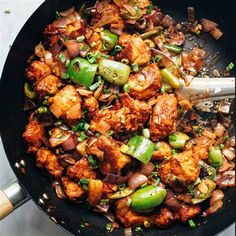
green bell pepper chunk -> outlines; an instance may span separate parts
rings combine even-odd
[[[122,85],[126,84],[130,74],[130,70],[131,70],[129,66],[125,64],[111,60],[103,58],[99,58],[98,63],[98,74],[100,75],[106,80],[111,83],[118,85]]]
[[[169,144],[170,144],[172,148],[176,149],[180,149],[183,148],[186,142],[186,141],[190,139],[190,137],[184,133],[180,132],[176,132],[169,135]]]
[[[154,145],[152,141],[142,136],[141,136],[135,135],[137,136],[132,137],[127,144],[128,148],[127,153],[128,154],[142,162],[142,163],[147,164],[150,160],[152,156],[154,149]]]
[[[213,167],[217,168],[221,166],[223,161],[222,158],[221,150],[220,147],[217,147],[211,146],[208,153],[208,161]]]
[[[88,87],[92,84],[97,70],[97,64],[93,64],[89,63],[86,59],[79,57],[77,57],[71,61],[69,66],[68,69],[68,73],[70,78],[73,82],[83,86]]]
[[[161,70],[161,74],[164,78],[163,77],[164,82],[168,83],[171,87],[176,89],[181,87],[180,81],[179,80],[171,71],[166,68],[165,68]]]
[[[109,195],[109,199],[117,199],[126,197],[132,194],[135,190],[132,189],[128,187],[125,187],[125,188],[112,194],[110,197]]]
[[[103,51],[110,50],[115,47],[115,44],[116,46],[118,40],[118,36],[117,35],[112,33],[108,30],[104,30],[101,34],[101,38],[103,42],[102,52]]]
[[[152,211],[155,207],[161,204],[164,200],[167,194],[167,191],[164,189],[157,186],[149,185],[137,190],[131,197],[131,203],[130,205],[131,209],[132,209],[137,212],[143,213]]]

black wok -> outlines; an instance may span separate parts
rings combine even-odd
[[[16,175],[21,186],[39,207],[43,211],[63,228],[72,234],[77,235],[95,236],[108,235],[123,235],[124,229],[121,228],[112,233],[107,233],[105,227],[108,222],[105,218],[89,210],[85,204],[75,205],[67,201],[58,199],[51,187],[51,179],[41,170],[36,168],[34,158],[27,153],[21,137],[27,118],[22,109],[24,100],[23,92],[24,76],[28,58],[32,53],[36,44],[41,40],[42,32],[45,26],[54,20],[56,11],[62,11],[73,5],[78,6],[86,1],[71,0],[63,1],[47,0],[40,6],[27,22],[17,37],[13,45],[6,61],[1,80],[0,91],[0,108],[1,110],[0,123],[1,136],[6,153],[11,166]],[[233,17],[235,13],[235,1],[231,0],[220,1],[210,0],[206,1],[194,0],[190,1],[186,0],[160,0],[157,5],[166,13],[170,14],[178,21],[182,21],[186,20],[186,10],[187,6],[194,6],[198,19],[204,17],[217,21],[224,32],[224,37],[218,43],[209,35],[203,34],[198,41],[204,44],[204,48],[212,55],[219,51],[220,53],[220,58],[216,64],[217,68],[224,69],[236,56],[236,46],[235,42],[236,26],[236,21]],[[154,228],[143,231],[145,232],[134,233],[134,235],[162,236],[166,235],[189,236],[198,236],[200,235],[211,236],[215,235],[227,227],[234,222],[235,210],[235,189],[230,189],[225,192],[224,205],[220,211],[206,219],[199,216],[195,221],[201,225],[192,231],[187,225],[177,224],[168,229],[162,230]],[[27,165],[25,175],[15,167],[15,163],[23,159]],[[41,198],[43,193],[47,193],[49,200],[46,200],[44,204],[39,204],[39,198]],[[85,222],[89,224],[89,227],[83,227]],[[93,1],[87,1],[88,4],[93,4]]]

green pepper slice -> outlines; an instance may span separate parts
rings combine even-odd
[[[111,83],[118,85],[122,85],[126,84],[130,74],[130,70],[131,70],[129,66],[123,63],[118,62],[111,60],[103,58],[99,58],[98,63],[98,74],[100,75],[106,80]]]
[[[169,144],[170,144],[172,148],[176,149],[180,149],[183,148],[186,142],[186,141],[190,139],[190,137],[184,133],[180,132],[176,132],[169,135]]]
[[[142,162],[142,163],[147,164],[150,160],[154,150],[154,145],[152,141],[142,136],[140,136],[136,135],[130,139],[127,145],[128,147],[127,154],[128,154]]]
[[[116,46],[118,40],[118,36],[117,35],[112,33],[108,30],[104,30],[101,34],[101,38],[103,42],[102,52],[103,51],[110,50],[115,47],[115,44]]]
[[[68,73],[71,80],[75,83],[79,84],[83,86],[89,87],[93,82],[97,69],[97,64],[93,64],[89,63],[86,59],[79,57],[77,57],[71,61],[69,66],[68,69]]]
[[[217,147],[211,146],[208,153],[208,160],[211,165],[216,168],[220,167],[223,161],[222,158],[222,156],[220,147]]]
[[[109,199],[117,199],[126,197],[132,194],[135,190],[132,189],[128,187],[125,187],[125,188],[112,194],[110,197],[109,195]]]
[[[142,213],[149,212],[155,208],[153,207],[155,207],[161,204],[164,200],[167,194],[167,191],[164,189],[157,186],[156,187],[151,185],[149,185],[137,190],[131,197],[131,201],[132,199],[130,206],[134,211]]]

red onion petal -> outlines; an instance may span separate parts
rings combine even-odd
[[[110,173],[108,173],[104,180],[106,182],[114,184],[121,184],[125,183],[128,179],[128,177],[126,176],[121,176]]]
[[[146,176],[147,176],[155,169],[155,165],[151,162],[149,162],[149,163],[145,165],[143,164],[141,169],[140,172],[142,174]]]
[[[143,184],[147,183],[148,180],[146,176],[140,173],[136,173],[132,176],[131,177],[128,182],[128,186],[132,189],[135,189],[143,185]]]
[[[62,143],[62,148],[63,146],[64,151],[67,151],[75,149],[78,143],[77,139],[75,135],[70,135],[70,136],[67,140]]]

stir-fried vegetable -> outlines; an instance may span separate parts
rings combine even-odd
[[[209,150],[208,156],[208,160],[211,165],[216,168],[220,167],[222,163],[222,156],[220,147],[217,147],[211,146]]]
[[[103,30],[105,31],[101,32],[101,38],[103,42],[102,50],[104,51],[109,50],[110,50],[115,47],[116,44],[118,40],[118,36],[112,33],[108,30]]]
[[[89,63],[86,59],[80,57],[73,59],[70,64],[68,69],[68,73],[71,80],[75,83],[88,87],[92,84],[97,70],[97,66],[98,65]]]
[[[176,132],[169,135],[169,142],[172,148],[176,149],[180,149],[183,148],[186,142],[186,141],[190,139],[190,137],[184,133],[180,132]]]

